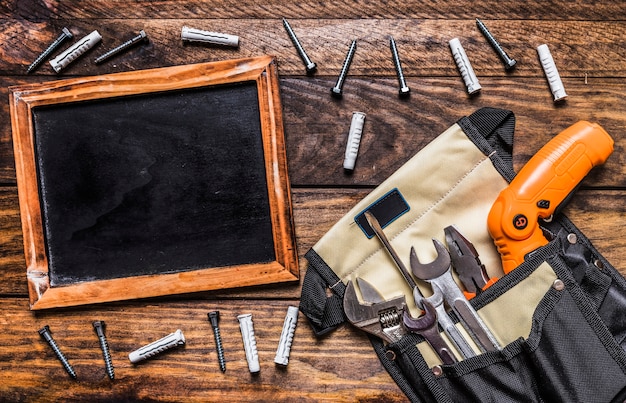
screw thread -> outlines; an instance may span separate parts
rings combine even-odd
[[[108,375],[110,379],[114,379],[115,375],[114,374],[114,368],[112,363],[112,359],[110,353],[108,344],[106,338],[100,337],[99,336],[99,340],[103,355],[103,358],[105,362],[105,366],[107,374]]]
[[[486,26],[481,20],[477,18],[476,23],[478,28],[485,37],[488,42],[496,52],[501,59],[505,64],[506,68],[509,69],[513,67],[517,62],[509,57],[509,56],[495,38],[490,32]]]
[[[45,340],[49,345],[59,360],[62,364],[67,373],[74,379],[78,378],[77,377],[76,373],[73,368],[52,337],[49,331],[49,327],[46,326],[39,331],[40,334]]]
[[[336,96],[341,96],[342,90],[343,85],[346,77],[354,55],[356,51],[357,41],[353,40],[351,44],[343,64],[339,75],[336,83],[332,90],[332,94]]]
[[[218,359],[221,371],[224,372],[226,371],[226,366],[225,362],[224,351],[222,343],[220,331],[218,327],[213,328],[216,343],[216,347],[218,356]]]
[[[31,72],[35,69],[46,59],[51,55],[53,51],[57,49],[61,44],[63,42],[67,39],[72,38],[71,32],[66,28],[64,28],[63,31],[58,38],[54,40],[35,60],[27,69],[27,73]]]
[[[147,37],[144,31],[141,31],[139,35],[106,52],[102,55],[95,59],[95,63],[97,64],[102,62],[123,51],[142,40],[145,40]]]

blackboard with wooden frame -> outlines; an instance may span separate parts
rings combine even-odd
[[[272,56],[250,58],[62,80],[10,88],[10,102],[16,170],[31,309],[43,309],[292,281],[299,277],[287,168],[277,68]]]

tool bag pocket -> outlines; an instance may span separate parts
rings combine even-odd
[[[564,238],[558,237],[534,256],[473,300],[480,314],[502,344],[502,350],[482,354],[451,365],[442,365],[434,359],[419,336],[406,337],[398,342],[387,346],[400,370],[422,401],[451,402],[483,401],[502,402],[600,402],[623,401],[622,390],[626,385],[626,355],[598,312],[598,301],[588,294],[574,276],[562,253],[569,245],[563,245]],[[591,284],[606,295],[613,282],[596,267],[578,281]]]
[[[317,335],[322,335],[346,322],[343,299],[347,285],[361,279],[372,285],[385,302],[401,295],[405,297],[407,310],[415,318],[422,312],[413,299],[412,289],[402,277],[363,216],[366,211],[373,212],[401,259],[407,261],[414,246],[423,262],[433,261],[433,239],[442,238],[444,228],[454,224],[474,245],[490,276],[501,278],[469,301],[490,330],[503,348],[478,354],[453,364],[442,365],[439,358],[421,336],[411,333],[388,342],[370,334],[372,344],[383,365],[409,399],[415,402],[464,402],[471,401],[514,402],[573,401],[598,402],[623,401],[622,390],[626,385],[626,281],[565,216],[557,214],[551,222],[541,222],[542,229],[551,242],[504,277],[500,257],[487,230],[487,215],[498,195],[515,175],[511,157],[515,119],[511,111],[484,108],[460,120],[436,138],[349,211],[305,254],[308,264],[302,290],[300,309]]]

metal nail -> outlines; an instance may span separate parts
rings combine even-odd
[[[344,82],[357,47],[357,41],[353,40],[347,54],[345,59],[339,76],[335,85],[331,90],[331,95],[337,98],[342,98],[342,90]]]
[[[400,97],[406,97],[410,95],[410,89],[407,84],[405,79],[400,61],[396,44],[394,38],[390,36],[390,45],[392,56],[398,79],[400,88],[399,89],[399,93]]]
[[[93,324],[94,329],[98,337],[101,349],[103,354],[103,358],[105,362],[105,366],[107,374],[112,381],[114,378],[114,370],[107,340],[105,334],[105,328],[106,326],[104,321],[94,321]]]
[[[477,18],[476,21],[478,28],[483,34],[486,38],[488,42],[496,52],[504,64],[507,71],[515,67],[516,63],[515,59],[510,58],[498,42],[489,31],[485,25],[481,20]]]
[[[61,351],[56,343],[52,337],[50,330],[48,325],[46,325],[41,329],[40,328],[39,333],[50,346],[57,357],[62,364],[68,374],[74,379],[78,378],[77,377],[76,373],[65,356]]]
[[[128,49],[132,46],[138,43],[143,42],[147,42],[148,40],[147,35],[144,30],[139,31],[139,35],[131,39],[112,49],[95,59],[95,63],[97,64],[101,63],[110,58]]]
[[[219,323],[219,311],[213,311],[208,313],[208,318],[211,323],[213,330],[216,344],[216,348],[218,356],[218,359],[221,371],[225,373],[226,369],[224,354],[224,351],[221,338],[219,326],[218,321]]]
[[[311,75],[315,72],[317,67],[315,63],[311,61],[311,60],[306,53],[296,36],[290,25],[287,20],[283,17],[283,25],[286,30],[300,57],[305,64],[306,70],[307,75]]]
[[[64,27],[59,37],[51,43],[45,51],[39,55],[35,61],[28,67],[27,72],[28,73],[32,72],[35,69],[46,59],[67,39],[73,38],[72,34],[68,28]]]

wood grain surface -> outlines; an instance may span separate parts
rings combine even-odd
[[[55,80],[270,54],[277,57],[301,280],[306,272],[305,253],[357,202],[455,121],[483,106],[511,109],[516,115],[514,165],[517,170],[550,138],[579,119],[598,122],[614,137],[616,149],[605,165],[591,172],[564,211],[619,271],[626,276],[626,42],[626,9],[620,0],[597,2],[560,0],[515,2],[496,0],[428,2],[410,0],[322,2],[173,0],[125,2],[110,0],[65,1],[13,0],[0,2],[0,99],[0,152],[0,372],[0,401],[255,401],[402,402],[408,400],[381,365],[364,333],[345,325],[323,338],[316,338],[302,314],[298,323],[288,366],[280,369],[273,362],[287,307],[299,303],[301,284],[262,286],[38,312],[29,311],[22,230],[20,221],[8,99],[9,87]],[[67,26],[77,39],[96,29],[102,34],[102,42],[57,75],[47,62],[28,75],[25,69]],[[140,364],[129,363],[128,353],[179,328],[184,332],[188,344]],[[252,312],[262,370],[256,377],[248,372],[236,315]],[[483,88],[479,96],[468,96],[448,47],[448,40],[459,37]],[[348,175],[341,168],[352,111],[368,114],[354,174]],[[180,36],[183,25],[240,36],[239,49],[182,43]],[[569,98],[555,105],[535,49],[544,42],[550,48]],[[475,25],[478,16],[519,65],[508,73]],[[92,321],[104,319],[117,379],[108,380]],[[72,380],[36,331],[46,325],[78,373],[78,380]],[[335,101],[330,94],[352,39],[359,45],[344,86],[344,99]],[[319,65],[316,75],[308,76],[280,21],[287,18],[310,58]],[[136,35],[143,28],[150,40],[98,66],[92,62],[96,57]],[[401,100],[389,47],[389,36],[394,36],[412,96]],[[208,312],[220,310],[227,371],[220,372]]]

